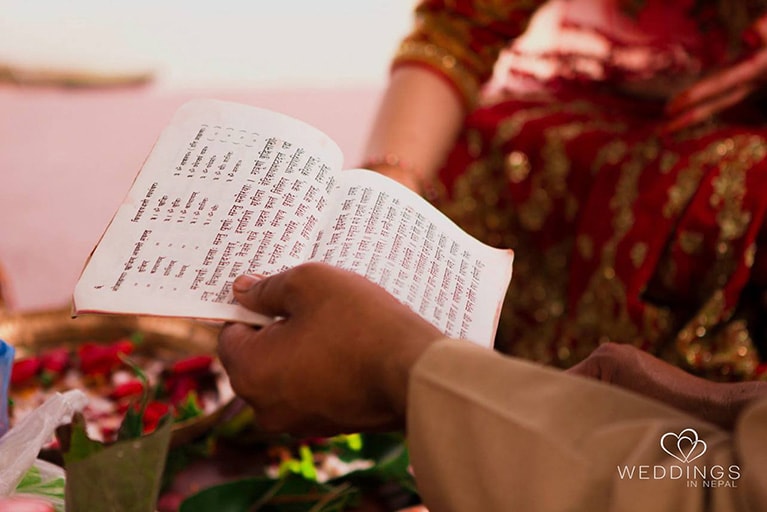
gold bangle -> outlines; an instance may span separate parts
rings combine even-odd
[[[413,174],[417,177],[421,176],[417,171],[417,166],[408,163],[398,155],[393,153],[387,153],[385,154],[368,157],[364,160],[362,166],[365,167],[373,167],[381,165],[386,165],[390,167],[396,168],[408,174]]]
[[[434,188],[428,185],[424,180],[420,171],[420,168],[404,159],[395,153],[387,153],[373,156],[364,159],[361,167],[366,168],[373,168],[379,166],[386,166],[395,169],[412,178],[415,182],[419,193],[428,200],[433,200],[436,196]]]

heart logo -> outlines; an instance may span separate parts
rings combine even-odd
[[[665,434],[661,437],[660,444],[661,448],[668,454],[683,463],[690,463],[703,455],[707,449],[706,443],[700,439],[697,433],[694,429],[685,429],[678,434],[671,432]]]

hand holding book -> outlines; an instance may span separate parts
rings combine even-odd
[[[510,251],[491,248],[470,237],[415,193],[388,178],[363,169],[342,171],[342,152],[328,136],[302,122],[280,114],[242,105],[202,99],[183,106],[162,134],[86,266],[74,292],[74,314],[98,312],[190,317],[264,324],[272,319],[241,307],[233,297],[232,282],[241,274],[273,275],[308,261],[324,262],[360,274],[378,284],[449,336],[465,338],[491,346],[497,322],[497,313],[510,280],[513,255]]]

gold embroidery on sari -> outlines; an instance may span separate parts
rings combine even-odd
[[[453,199],[443,204],[437,202],[438,206],[450,217],[468,232],[488,244],[500,247],[514,247],[513,240],[509,239],[512,232],[509,225],[507,209],[499,208],[500,193],[505,189],[505,177],[501,174],[493,171],[498,168],[498,155],[490,155],[487,159],[482,159],[470,164],[465,173],[456,180]]]
[[[607,144],[599,150],[592,164],[592,174],[596,174],[605,164],[616,165],[624,158],[628,151],[628,146],[624,140],[616,139]]]
[[[467,107],[472,108],[478,103],[480,84],[490,77],[499,54],[512,39],[524,31],[530,18],[543,1],[526,0],[511,2],[499,0],[472,1],[473,12],[467,17],[464,7],[449,3],[443,8],[436,8],[427,2],[420,3],[416,8],[416,26],[400,46],[393,59],[392,66],[408,63],[419,63],[440,71],[457,87]],[[501,24],[506,28],[502,34],[491,27]]]
[[[594,255],[594,245],[592,239],[586,235],[581,234],[576,237],[576,245],[578,249],[579,253],[583,259],[587,260],[591,260]]]
[[[709,274],[704,280],[704,289],[714,290],[698,314],[677,335],[676,347],[688,367],[699,373],[713,377],[726,379],[747,377],[753,373],[759,361],[746,321],[742,319],[731,320],[733,305],[726,304],[723,288],[738,265],[733,249],[732,242],[742,237],[751,221],[751,216],[743,207],[746,175],[754,166],[765,158],[765,140],[756,136],[740,136],[717,142],[714,153],[722,159],[719,163],[719,174],[712,180],[713,192],[709,200],[711,207],[717,209],[716,221],[719,227],[719,237],[715,251],[716,259]],[[752,265],[756,247],[752,243],[743,254],[745,266]]]
[[[688,255],[695,255],[701,253],[704,238],[702,234],[684,230],[678,233],[677,237],[679,245],[683,252]]]
[[[609,124],[599,120],[593,121],[575,121],[568,124],[555,126],[545,130],[544,135],[545,140],[539,154],[543,161],[540,170],[532,176],[532,191],[530,199],[518,205],[519,211],[519,218],[524,228],[530,231],[540,231],[552,210],[555,201],[562,200],[564,205],[565,221],[572,222],[577,214],[579,205],[576,197],[569,193],[567,186],[567,180],[571,166],[571,162],[567,152],[566,145],[587,131],[597,129],[608,131],[622,131],[622,125]],[[584,108],[579,105],[578,109]]]
[[[719,238],[717,242],[716,261],[704,282],[708,289],[723,287],[738,264],[733,254],[732,242],[742,237],[751,221],[750,213],[744,210],[742,202],[745,192],[746,174],[756,163],[764,158],[764,139],[754,136],[739,136],[734,138],[729,138],[722,144],[726,144],[728,158],[720,161],[719,174],[712,180],[713,192],[709,201],[712,208],[717,209],[716,221],[719,228]]]
[[[593,274],[578,304],[575,319],[570,328],[571,334],[579,343],[579,353],[570,356],[580,357],[594,349],[602,338],[641,345],[642,335],[627,311],[627,297],[624,283],[617,277],[614,269],[617,246],[634,223],[633,206],[638,197],[638,181],[642,171],[648,161],[657,157],[658,140],[652,139],[633,147],[628,158],[620,167],[620,176],[613,195],[609,202],[610,208],[613,212],[612,224],[614,233],[602,248],[600,266]],[[559,361],[565,365],[575,363],[578,359]]]
[[[632,262],[637,270],[641,267],[644,262],[647,255],[648,247],[646,243],[641,242],[636,244],[631,248],[630,255]]]
[[[599,122],[598,110],[583,101],[576,105],[541,105],[519,110],[500,122],[487,148],[479,131],[468,134],[471,154],[482,155],[456,179],[451,200],[441,208],[471,233],[489,244],[517,249],[515,273],[499,324],[498,350],[545,363],[568,366],[582,359],[599,344],[609,340],[637,345],[706,376],[736,378],[751,375],[758,359],[746,323],[726,308],[723,285],[741,259],[735,261],[733,243],[750,222],[741,199],[747,171],[765,157],[764,140],[746,136],[718,139],[682,160],[676,152],[661,151],[658,140],[629,145],[618,137],[602,145],[591,164],[590,173],[620,172],[613,194],[605,198],[612,214],[610,239],[598,246],[587,234],[565,233],[552,245],[540,246],[535,229],[540,229],[551,214],[554,200],[564,200],[566,219],[580,207],[564,184],[572,170],[566,145],[590,129],[620,133],[623,125]],[[640,319],[630,315],[626,284],[615,274],[616,250],[634,224],[639,179],[651,160],[662,173],[676,172],[676,178],[660,208],[666,217],[679,218],[699,191],[706,173],[717,171],[713,192],[720,238],[707,242],[702,232],[687,229],[674,233],[671,243],[688,256],[705,257],[711,242],[717,243],[710,279],[701,280],[700,307],[686,309],[642,302]],[[514,140],[530,123],[562,111],[597,115],[542,129],[537,154],[516,146]],[[596,266],[572,311],[567,310],[569,258],[573,250]],[[668,251],[655,268],[656,277],[671,291],[677,290],[675,261]],[[630,260],[637,269],[648,264],[649,245],[641,240],[628,247]],[[522,203],[513,202],[507,191],[510,183],[521,183],[529,180],[530,196]],[[742,257],[748,266],[753,265],[755,247],[751,246]],[[710,133],[711,126],[699,133]]]
[[[754,266],[757,249],[757,245],[753,242],[747,249],[744,253],[744,263],[746,267],[750,269]]]
[[[565,104],[554,102],[525,109],[520,109],[506,119],[500,121],[496,129],[495,134],[491,142],[491,147],[502,147],[504,143],[509,142],[518,135],[528,122],[544,118],[552,114],[560,112],[574,114],[582,114],[595,113],[599,110],[592,104],[585,101],[575,101]]]
[[[667,174],[677,164],[679,160],[679,156],[673,152],[667,151],[663,151],[660,162],[660,170],[663,174]]]
[[[520,151],[513,151],[504,158],[506,175],[511,183],[519,184],[527,178],[530,172],[530,163],[526,154]]]
[[[759,361],[746,321],[741,318],[716,327],[725,310],[724,294],[718,290],[703,307],[700,313],[693,318],[679,333],[676,340],[677,352],[686,366],[698,373],[708,377],[727,380],[747,378],[754,373]]]
[[[557,341],[563,340],[558,327],[565,313],[565,286],[568,268],[566,255],[570,253],[571,244],[566,240],[547,251],[528,250],[524,251],[523,264],[518,271],[526,273],[515,292],[508,296],[509,305],[506,315],[502,317],[499,331],[503,333],[502,342],[511,344],[501,348],[515,355],[548,363],[554,362],[562,352],[557,346]]]
[[[732,153],[734,142],[730,139],[723,141],[716,141],[708,145],[700,151],[690,156],[687,166],[679,171],[676,182],[669,188],[667,200],[662,209],[663,214],[667,219],[676,218],[689,203],[693,195],[697,191],[705,173],[705,169],[715,164]],[[663,285],[668,289],[675,289],[676,264],[671,257],[659,262],[658,274]],[[677,233],[677,239],[685,253],[692,254],[699,249],[703,241],[702,238],[696,239],[693,234]],[[680,238],[684,235],[684,239]]]
[[[483,149],[483,141],[481,133],[475,129],[471,129],[467,131],[467,146],[469,154],[472,158],[478,158],[481,156]]]
[[[471,107],[477,103],[479,94],[479,85],[475,76],[466,69],[447,51],[434,44],[417,41],[404,41],[400,46],[393,59],[393,65],[397,65],[417,62],[437,69],[446,75],[459,91],[466,104]]]

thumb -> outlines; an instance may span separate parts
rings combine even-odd
[[[567,373],[592,378],[599,380],[600,378],[600,369],[598,364],[595,364],[592,358],[587,358],[564,371]]]
[[[597,350],[585,359],[566,370],[567,374],[568,373],[606,382],[612,382],[615,374],[614,368],[615,362]]]
[[[285,286],[281,283],[283,280],[280,274],[268,277],[247,274],[239,276],[234,282],[232,288],[235,298],[242,306],[255,312],[274,317],[281,316],[288,316],[291,309],[285,293]]]

